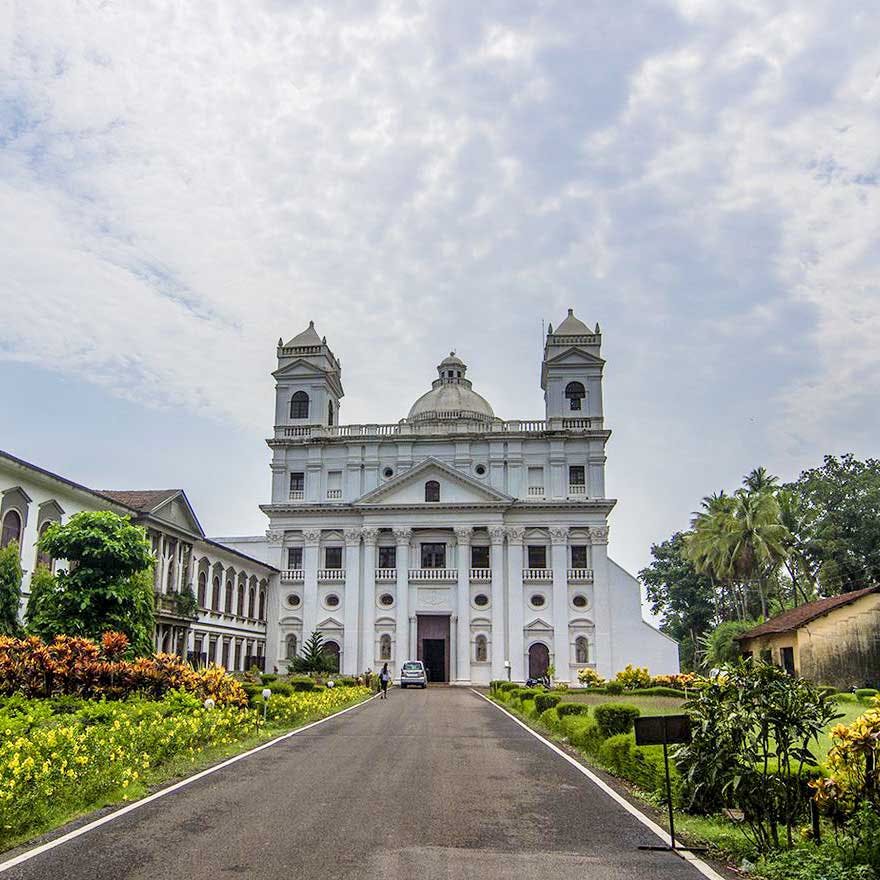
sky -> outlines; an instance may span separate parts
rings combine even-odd
[[[209,534],[261,534],[267,523],[256,505],[268,501],[275,345],[314,322],[343,363],[342,422],[395,422],[429,386],[440,359],[453,347],[469,366],[468,375],[502,418],[542,418],[541,323],[559,323],[570,306],[584,322],[603,327],[608,492],[619,501],[611,521],[611,554],[634,573],[649,561],[651,544],[686,526],[702,495],[735,485],[758,464],[789,480],[830,453],[877,454],[880,360],[880,17],[874,2],[680,0],[676,2],[463,2],[224,0],[7,0],[0,9],[0,370],[4,392],[0,448],[96,488],[185,488]]]

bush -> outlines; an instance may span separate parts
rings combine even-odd
[[[522,700],[521,701],[521,710],[523,714],[530,718],[537,719],[539,714],[536,708],[535,700],[527,698]]]
[[[631,691],[630,693],[646,696],[659,696],[683,699],[687,696],[684,691],[675,688],[664,686],[652,686],[652,687]]]
[[[295,691],[291,684],[278,681],[274,681],[266,684],[265,687],[267,687],[273,695],[289,696]]]
[[[838,693],[838,689],[836,687],[828,685],[819,685],[817,688],[819,692],[828,696],[832,696]]]
[[[562,698],[558,695],[549,693],[535,695],[535,706],[539,714],[544,712],[548,709],[555,707],[560,703]]]
[[[620,734],[628,733],[633,727],[635,719],[641,715],[640,710],[633,705],[608,703],[594,707],[593,713],[601,735],[606,738]]]
[[[624,687],[622,683],[618,681],[609,681],[605,686],[605,693],[609,695],[620,695],[624,692]]]
[[[665,769],[661,746],[639,747],[635,745],[634,735],[630,733],[613,735],[603,741],[598,751],[598,759],[612,773],[631,782],[646,791],[655,793],[665,800]],[[676,801],[679,782],[675,769],[671,764],[670,768],[674,802]]]
[[[603,740],[595,720],[589,716],[579,715],[570,715],[560,719],[560,728],[569,740],[570,744],[590,755],[596,755]]]
[[[589,667],[585,667],[578,670],[577,677],[579,682],[582,686],[590,688],[604,684],[604,680],[595,669]]]
[[[540,723],[549,730],[555,732],[559,730],[560,720],[555,708],[549,708],[540,714],[539,719]],[[569,716],[573,718],[578,716]]]
[[[590,710],[589,704],[577,702],[559,702],[556,707],[557,713],[560,718],[570,715],[588,715]]]
[[[760,860],[756,868],[757,875],[764,880],[828,880],[874,880],[878,876],[869,865],[846,865],[841,860],[839,851],[827,846],[820,849],[802,848],[774,853]]]
[[[861,702],[868,702],[878,695],[878,690],[874,688],[861,688],[855,690],[855,697]]]
[[[261,674],[260,679],[263,684],[268,684],[278,680],[278,674],[266,673],[268,674]]]
[[[517,683],[508,681],[502,681],[498,684],[497,689],[501,694],[508,693],[520,687]]]
[[[316,682],[310,678],[292,678],[287,682],[293,691],[298,693],[303,692],[310,692],[316,690],[317,688]]]
[[[546,693],[543,689],[533,688],[519,687],[510,692],[515,696],[519,697],[520,700],[528,699],[532,699],[540,694]]]
[[[854,703],[858,701],[854,693],[840,692],[830,696],[830,699],[838,703],[844,702],[847,703]]]
[[[652,680],[647,668],[645,667],[635,667],[629,663],[624,670],[618,672],[614,680],[622,685],[625,690],[631,690],[639,688],[647,688],[651,686]]]

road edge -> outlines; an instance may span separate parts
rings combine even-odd
[[[0,875],[5,872],[59,846],[170,794],[231,765],[290,738],[363,706],[376,699],[380,694],[375,695],[344,709],[295,729],[196,773],[188,777],[58,837],[0,863]]]
[[[598,776],[563,750],[534,730],[510,712],[476,689],[471,688],[472,692],[507,716],[532,736],[570,764],[653,833],[666,845],[670,845],[670,834],[616,791]],[[689,850],[676,848],[676,853],[709,880],[726,880],[717,872],[709,865]]]

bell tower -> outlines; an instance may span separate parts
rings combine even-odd
[[[310,321],[307,329],[286,343],[279,339],[277,349],[278,367],[272,374],[276,380],[276,403],[275,426],[294,426],[337,425],[339,421],[340,400],[344,395],[341,379],[341,365],[327,345],[326,337],[321,338],[315,329],[314,322]]]
[[[546,338],[541,373],[541,387],[544,391],[546,419],[584,419],[599,420],[599,427],[603,416],[602,381],[604,362],[600,356],[601,336],[599,325],[592,330],[576,317],[570,307],[567,317],[554,329],[550,324]]]

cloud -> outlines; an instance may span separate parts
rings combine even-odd
[[[86,378],[118,396],[268,430],[274,343],[301,331],[312,317],[344,363],[344,420],[396,421],[430,382],[434,364],[453,346],[468,360],[476,386],[503,416],[535,417],[542,409],[538,378],[541,319],[558,322],[568,305],[606,330],[612,483],[631,508],[619,514],[632,559],[643,553],[649,528],[669,531],[671,516],[743,466],[743,455],[769,456],[782,468],[793,468],[837,440],[856,446],[877,432],[878,324],[878,22],[871,4],[793,3],[613,3],[303,2],[220,0],[212,4],[29,1],[0,11],[0,278],[0,357]],[[699,474],[663,463],[674,447],[691,463],[708,446],[718,453]]]

